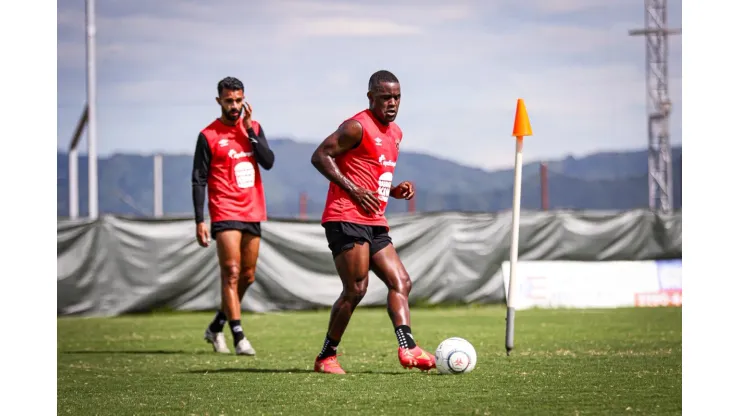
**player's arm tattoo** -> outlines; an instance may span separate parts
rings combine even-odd
[[[327,137],[316,149],[311,158],[312,165],[329,180],[334,183],[347,192],[351,192],[358,187],[342,173],[336,163],[335,158],[340,155],[357,147],[361,142],[363,133],[361,124],[355,120],[350,120],[342,123],[336,131]]]
[[[193,165],[191,177],[193,204],[196,224],[204,221],[204,207],[207,183],[210,167],[211,156],[212,156],[210,148],[204,135],[201,133],[198,137],[193,159]]]
[[[253,128],[249,128],[247,132],[254,151],[256,160],[264,169],[269,170],[273,167],[275,158],[273,151],[270,148],[265,135],[264,130],[260,125],[259,134],[256,134]]]

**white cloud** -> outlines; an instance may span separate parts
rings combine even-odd
[[[424,32],[420,26],[407,25],[387,20],[378,20],[370,18],[328,17],[326,18],[293,18],[285,25],[291,35],[299,37],[304,36],[332,36],[336,37],[349,36],[362,36],[381,37],[405,35],[419,35]],[[282,31],[280,36],[284,36],[286,32]]]
[[[326,1],[282,0],[273,0],[268,3],[265,11],[278,19],[288,17],[316,18],[333,17],[349,17],[373,19],[384,21],[414,21],[418,23],[432,25],[444,22],[457,21],[470,17],[474,12],[474,8],[478,2],[464,1],[458,1],[453,4],[449,2],[440,0],[414,2],[408,1],[402,3],[390,0],[375,1],[371,3]]]
[[[600,14],[606,14],[614,10],[623,9],[633,9],[638,10],[645,5],[643,0],[528,0],[524,1],[516,0],[492,0],[491,3],[494,4],[498,11],[517,10],[527,10],[531,15],[542,16],[553,16],[592,12],[600,12]]]
[[[527,0],[529,6],[543,13],[550,14],[562,14],[607,9],[611,6],[615,6],[618,1],[624,4],[629,4],[629,0],[556,0]],[[637,4],[637,1],[632,2]],[[641,3],[643,1],[637,0]]]
[[[589,19],[548,19],[543,15],[575,13],[604,17],[592,4],[606,5],[606,0],[557,2],[538,0],[524,7],[515,1],[409,2],[391,6],[389,1],[372,2],[271,0],[262,2],[236,2],[217,8],[198,1],[164,1],[154,3],[134,2],[101,3],[98,24],[98,45],[101,115],[116,109],[120,116],[108,120],[128,120],[122,127],[100,124],[101,150],[143,145],[189,152],[190,142],[183,143],[177,138],[190,137],[197,120],[207,120],[215,114],[215,81],[228,74],[244,79],[249,97],[268,132],[312,140],[324,138],[342,120],[365,106],[364,87],[370,72],[382,68],[393,70],[402,80],[404,98],[399,121],[409,139],[404,148],[440,154],[460,161],[488,167],[510,164],[510,133],[516,97],[526,98],[536,135],[525,157],[549,157],[554,154],[579,153],[610,147],[639,147],[644,143],[645,107],[644,42],[627,36],[626,29],[642,23],[621,12],[625,7],[640,17],[642,2],[609,2],[610,20],[605,24],[595,24]],[[76,102],[84,93],[84,11],[59,7],[58,65],[65,75],[74,74],[83,94],[75,94],[70,80],[60,90],[60,101]],[[189,121],[164,130],[156,120],[147,121],[151,111]],[[671,68],[673,100],[680,106],[680,68]],[[126,128],[160,141],[150,144],[124,140]],[[234,16],[249,16],[248,21],[223,18],[224,7]],[[460,147],[449,147],[451,127],[459,139]],[[60,121],[60,132],[67,132],[76,120]],[[671,43],[671,52],[680,58],[680,40]],[[517,7],[515,24],[507,12]]]

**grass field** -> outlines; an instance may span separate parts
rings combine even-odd
[[[101,319],[58,318],[57,410],[60,415],[118,415],[195,414],[199,415],[262,414],[305,415],[315,414],[474,415],[558,415],[681,414],[682,368],[682,309],[676,308],[597,310],[539,310],[517,311],[515,349],[508,358],[504,350],[505,308],[499,307],[412,308],[412,328],[419,345],[432,352],[445,337],[460,336],[470,340],[478,352],[478,367],[470,374],[451,376],[405,370],[398,365],[396,340],[385,309],[358,309],[340,346],[340,360],[348,374],[341,376],[312,373],[313,361],[323,342],[329,311],[247,315],[242,319],[245,331],[257,351],[257,357],[217,356],[201,336],[212,315],[203,313],[169,313]]]

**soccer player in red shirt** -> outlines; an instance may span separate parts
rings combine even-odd
[[[398,357],[402,366],[409,369],[414,367],[427,371],[435,367],[435,356],[418,347],[411,333],[408,298],[412,283],[388,235],[389,227],[384,213],[389,197],[409,200],[415,195],[412,184],[405,181],[393,187],[392,182],[403,131],[394,122],[397,115],[401,97],[399,80],[391,73],[382,69],[371,76],[368,88],[369,108],[346,120],[317,147],[310,161],[330,182],[322,223],[337,270],[343,284],[343,291],[333,306],[323,347],[315,360],[314,371],[338,374],[345,373],[337,361],[336,350],[353,312],[367,291],[370,269],[376,274],[388,288],[387,308],[398,342]]]
[[[210,243],[209,231],[204,219],[203,207],[207,188],[208,206],[211,222],[210,234],[215,238],[221,275],[222,301],[221,308],[205,332],[204,338],[213,345],[214,351],[221,353],[230,353],[225,341],[223,330],[224,324],[228,319],[237,355],[255,355],[255,350],[244,334],[241,324],[241,302],[249,286],[254,282],[261,235],[261,223],[267,219],[265,199],[259,166],[267,170],[273,167],[274,155],[267,142],[263,128],[257,121],[252,119],[252,107],[245,101],[243,83],[232,76],[219,81],[217,88],[219,97],[215,98],[221,108],[221,116],[202,130],[198,137],[193,161],[192,186],[197,241],[203,247],[208,247]]]

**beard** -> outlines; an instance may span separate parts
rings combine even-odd
[[[230,110],[222,109],[222,113],[225,118],[231,121],[234,121],[238,120],[239,116],[239,112],[235,110]],[[231,112],[234,111],[233,113]]]

